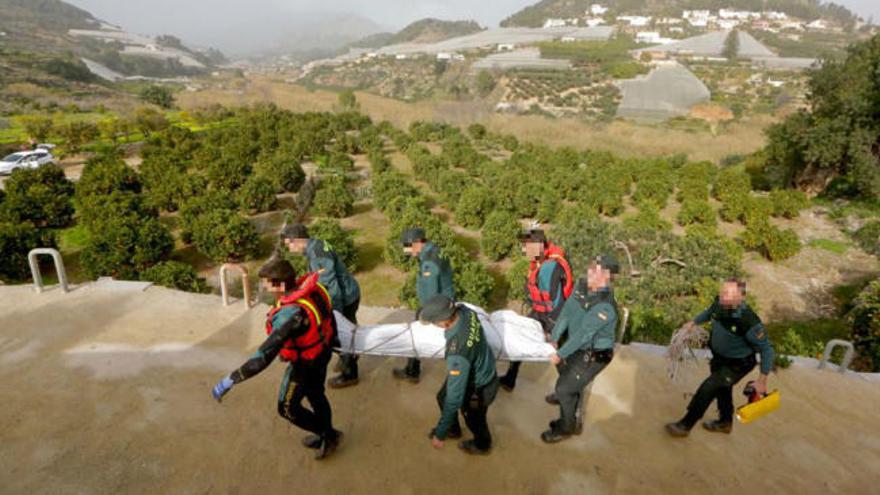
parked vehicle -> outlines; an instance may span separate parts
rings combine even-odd
[[[50,163],[54,163],[55,159],[51,152],[45,149],[38,149],[30,151],[25,151],[13,153],[0,160],[0,175],[9,175],[15,170],[21,168],[36,168]]]

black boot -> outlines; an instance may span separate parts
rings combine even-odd
[[[682,438],[688,436],[690,432],[690,428],[684,423],[680,421],[673,423],[669,423],[664,426],[668,434],[674,437]]]
[[[561,420],[558,419],[550,421],[549,426],[551,430],[560,430],[562,425]],[[578,423],[575,428],[574,435],[581,435],[583,430],[583,423]]]
[[[484,449],[480,449],[476,444],[474,440],[466,440],[458,443],[459,448],[465,452],[472,455],[488,455],[490,452],[490,448]]]
[[[558,395],[554,392],[545,396],[545,402],[546,402],[551,405],[559,405]]]
[[[713,432],[719,433],[730,434],[732,429],[732,421],[713,420],[715,421],[707,421],[703,422],[703,428],[708,431]]]
[[[338,448],[341,445],[343,437],[343,433],[334,429],[332,434],[324,435],[321,439],[321,444],[315,456],[315,460],[322,460],[332,455]]]
[[[410,381],[412,383],[418,383],[420,379],[420,361],[417,359],[410,358],[404,368],[395,368],[393,371],[393,376],[398,379]]]
[[[541,439],[546,443],[550,444],[559,442],[569,438],[573,435],[570,433],[566,433],[559,429],[555,428],[551,428],[541,434]]]
[[[317,435],[311,434],[306,436],[302,440],[302,445],[307,448],[312,449],[319,449],[321,446],[321,437]]]
[[[346,375],[344,372],[334,377],[330,380],[328,384],[330,388],[336,389],[340,389],[345,388],[359,384],[359,378],[356,376],[351,377]]]

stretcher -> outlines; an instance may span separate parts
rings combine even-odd
[[[339,350],[346,353],[369,355],[407,357],[426,359],[444,359],[445,341],[443,329],[434,325],[424,324],[417,321],[409,323],[356,326],[337,312],[335,313],[341,346]],[[463,302],[467,307],[476,312],[483,327],[486,338],[497,359],[511,361],[549,361],[549,356],[556,351],[546,340],[540,323],[533,319],[522,316],[510,310],[497,311],[490,314],[478,307]]]

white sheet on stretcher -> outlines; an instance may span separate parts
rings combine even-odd
[[[444,359],[445,342],[444,331],[439,327],[418,322],[395,324],[355,326],[336,311],[336,315],[342,351],[357,354]],[[546,361],[555,351],[553,347],[545,341],[543,330],[539,322],[508,310],[498,311],[488,314],[482,309],[465,303],[468,308],[477,312],[489,344],[498,360],[529,361]]]

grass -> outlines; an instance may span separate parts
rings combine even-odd
[[[844,254],[850,247],[849,243],[845,242],[828,239],[814,239],[808,242],[807,246],[825,250],[835,254]]]
[[[75,226],[62,230],[58,234],[58,241],[60,250],[64,253],[69,253],[82,250],[85,246],[88,239],[88,231],[83,225],[76,225]]]

